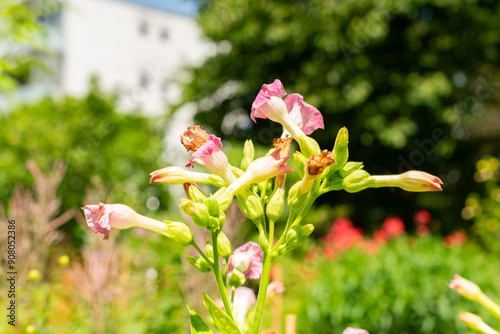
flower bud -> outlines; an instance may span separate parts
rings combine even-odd
[[[212,196],[211,197],[207,199],[206,204],[207,205],[209,214],[213,217],[219,217],[220,213],[218,201]]]
[[[234,194],[231,189],[225,188],[221,188],[212,196],[217,199],[218,203],[220,212],[225,212],[228,208],[232,202]]]
[[[190,245],[193,241],[193,234],[189,227],[183,223],[179,222],[172,222],[164,221],[167,225],[167,231],[166,236],[172,239],[180,244],[184,246]]]
[[[460,320],[466,324],[469,328],[478,332],[486,334],[497,334],[499,333],[485,323],[484,322],[480,317],[474,314],[466,312],[461,312],[459,315],[459,320]]]
[[[225,186],[226,182],[219,176],[205,173],[191,172],[182,168],[175,166],[170,166],[150,173],[151,178],[150,179],[150,184],[181,184],[191,182],[195,182],[207,184],[211,184],[218,187]]]
[[[246,282],[246,278],[244,274],[239,269],[235,268],[234,268],[232,272],[232,274],[229,279],[229,286],[235,289],[241,286]]]
[[[306,225],[297,225],[293,226],[288,232],[286,236],[286,250],[290,250],[298,247],[303,244],[309,235],[314,231],[314,227],[311,223]]]
[[[221,226],[220,221],[219,219],[212,216],[209,216],[208,223],[206,227],[209,231],[214,231],[220,228]]]
[[[227,260],[232,253],[232,246],[230,241],[226,235],[221,231],[218,235],[217,238],[218,250],[219,256],[226,259]]]
[[[206,197],[202,190],[193,182],[183,183],[184,190],[186,195],[190,200],[195,202],[198,203],[204,203],[206,199]]]
[[[336,162],[336,165],[330,168],[334,170],[339,170],[344,167],[348,159],[349,154],[348,151],[348,131],[346,127],[342,127],[338,132],[332,153],[334,158]]]
[[[361,162],[356,162],[350,161],[345,164],[343,168],[339,170],[339,175],[343,178],[347,177],[349,175],[355,171],[363,168],[363,163]]]
[[[321,153],[321,150],[319,144],[312,138],[308,136],[304,135],[298,138],[295,138],[299,144],[300,149],[304,156],[309,157],[315,154],[317,154]]]
[[[201,272],[203,273],[207,273],[211,271],[212,269],[212,267],[200,256],[187,256],[186,259],[186,261],[193,265],[193,266]]]
[[[302,194],[300,190],[300,187],[301,181],[299,181],[296,183],[290,188],[288,196],[288,204],[291,208],[295,209],[299,209],[304,203],[304,201],[307,196],[307,194]]]
[[[266,254],[269,246],[269,241],[267,237],[266,236],[264,229],[260,229],[259,234],[258,241],[260,248],[266,252]]]
[[[305,169],[306,164],[308,159],[301,153],[301,152],[297,151],[293,154],[294,160],[297,166],[297,170],[300,178],[302,178],[304,177]]]
[[[263,209],[262,204],[260,198],[253,193],[249,191],[245,191],[245,195],[238,195],[237,198],[238,203],[241,210],[246,217],[252,220],[260,220],[260,218],[263,214]]]
[[[213,260],[214,258],[213,249],[213,245],[209,242],[207,242],[205,246],[205,254],[209,259]]]
[[[243,158],[241,162],[241,170],[246,171],[251,162],[254,160],[254,146],[252,140],[246,140],[244,145],[243,154]]]
[[[209,221],[209,217],[210,217],[209,213],[208,208],[205,204],[199,203],[194,203],[193,201],[181,198],[181,204],[180,206],[183,211],[192,218],[195,224],[201,227],[206,227]]]
[[[369,173],[363,170],[356,170],[342,180],[342,184],[345,191],[352,193],[358,192],[367,188],[368,188],[373,181],[373,179]]]
[[[278,182],[276,182],[275,188],[268,201],[266,208],[266,214],[270,222],[271,221],[277,221],[281,217],[284,207],[284,199],[285,195],[284,186],[284,179],[282,184],[278,184]]]
[[[401,174],[393,175],[377,175],[373,176],[374,181],[371,186],[375,188],[382,187],[398,187],[404,190],[413,192],[436,191],[442,191],[442,186],[443,182],[437,177],[428,173],[420,171],[411,170]]]
[[[456,291],[466,298],[473,301],[478,301],[482,294],[481,289],[477,285],[470,281],[458,275],[454,275],[454,279],[450,283],[448,287]]]

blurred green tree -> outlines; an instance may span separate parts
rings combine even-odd
[[[460,213],[467,192],[476,187],[472,179],[475,160],[486,153],[497,154],[500,136],[498,107],[492,105],[498,100],[500,43],[500,4],[496,1],[423,0],[397,1],[309,0],[280,1],[248,0],[203,0],[198,20],[206,37],[217,45],[217,54],[192,70],[193,78],[184,89],[184,101],[198,102],[197,123],[208,125],[215,133],[234,139],[251,138],[258,143],[269,144],[272,138],[281,134],[280,127],[262,119],[256,125],[248,119],[251,104],[261,86],[279,77],[287,91],[301,93],[307,102],[318,107],[325,117],[325,131],[316,131],[313,135],[324,148],[330,148],[339,128],[346,125],[351,132],[350,147],[352,160],[364,160],[367,170],[374,174],[394,173],[414,169],[422,169],[437,175],[444,180],[444,194],[410,194],[391,189],[368,191],[353,195],[341,193],[323,197],[323,202],[334,203],[356,202],[355,219],[365,225],[378,224],[390,213],[410,220],[412,212],[425,207],[450,231],[461,220]]]
[[[163,125],[156,119],[134,114],[123,114],[115,110],[116,99],[103,94],[94,86],[86,97],[81,98],[67,97],[60,99],[48,98],[31,105],[18,106],[11,111],[0,116],[2,130],[0,137],[0,180],[0,202],[7,203],[15,184],[20,183],[28,186],[33,182],[26,167],[26,160],[34,160],[42,170],[50,170],[55,161],[62,161],[68,166],[66,174],[59,188],[58,192],[63,199],[62,211],[82,206],[87,188],[102,189],[103,196],[112,195],[99,200],[127,203],[144,214],[147,202],[149,209],[166,208],[168,196],[166,192],[160,193],[159,188],[150,186],[148,173],[162,167],[159,159],[162,151]],[[75,228],[79,228],[77,224],[70,224]]]

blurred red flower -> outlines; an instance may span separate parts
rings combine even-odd
[[[391,238],[400,236],[404,233],[405,229],[405,226],[403,222],[400,218],[396,217],[392,217],[390,218],[386,218],[384,222],[382,227],[383,229]]]
[[[426,224],[427,224],[430,222],[431,218],[431,216],[429,212],[425,210],[420,210],[415,213],[413,217],[415,223]]]

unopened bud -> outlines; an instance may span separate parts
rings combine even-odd
[[[217,200],[212,196],[210,198],[209,197],[205,203],[207,205],[209,214],[213,217],[218,217],[220,214],[219,205]]]
[[[246,171],[249,165],[254,159],[254,146],[252,140],[246,140],[244,145],[243,154],[243,158],[241,162],[241,170]]]
[[[306,199],[307,194],[302,194],[300,190],[300,187],[301,181],[299,181],[296,183],[290,188],[288,196],[288,204],[291,208],[295,209],[299,209],[304,203],[305,197]]]
[[[246,282],[246,278],[244,274],[238,269],[237,268],[233,268],[233,270],[228,282],[231,287],[236,289],[237,288],[241,286]]]
[[[186,256],[186,261],[193,265],[198,270],[203,273],[207,273],[211,271],[213,269],[212,268],[209,263],[208,263],[200,256]]]
[[[398,187],[404,190],[414,192],[437,191],[442,191],[442,186],[443,182],[437,177],[425,172],[412,170],[401,174],[395,175],[379,175],[373,176],[374,181],[372,187],[378,188],[379,187]]]
[[[240,195],[237,196],[238,203],[241,210],[246,217],[252,220],[260,220],[263,214],[263,209],[261,201],[259,197],[249,191],[246,191],[244,196]]]
[[[230,241],[226,235],[221,231],[217,236],[217,240],[219,256],[226,259],[227,260],[232,253],[232,246]]]
[[[448,287],[456,291],[466,298],[473,301],[478,301],[482,294],[481,289],[474,283],[458,275],[454,275],[454,279],[450,283]]]
[[[373,180],[373,179],[369,173],[363,170],[356,170],[342,180],[343,189],[349,193],[353,193],[361,191],[369,187]]]
[[[342,127],[338,132],[335,142],[334,147],[332,152],[336,162],[336,164],[330,168],[334,170],[339,170],[344,167],[348,159],[348,131],[346,127]]]
[[[313,155],[316,154],[320,153],[321,151],[319,144],[312,138],[308,136],[304,135],[303,135],[298,138],[295,138],[299,144],[301,151],[304,155],[304,156],[308,158]]]
[[[217,199],[219,207],[220,212],[225,212],[228,208],[232,202],[233,198],[234,195],[232,191],[231,191],[226,188],[221,188],[212,196]]]
[[[300,177],[301,178],[303,178],[304,177],[305,169],[306,164],[308,159],[301,153],[301,152],[297,151],[293,154],[294,160],[297,166],[297,170]]]
[[[172,222],[164,221],[167,225],[167,235],[166,236],[184,246],[191,244],[193,240],[193,234],[189,227],[183,223],[179,222]]]
[[[459,315],[459,320],[460,320],[464,323],[471,329],[478,332],[486,334],[497,334],[499,333],[485,323],[484,322],[480,317],[474,314],[466,312],[461,312]]]
[[[181,204],[180,206],[183,211],[192,218],[195,224],[201,227],[206,227],[208,223],[210,215],[209,216],[208,208],[205,204],[192,202],[194,201],[181,198]]]
[[[203,203],[206,199],[206,197],[202,190],[198,187],[196,183],[192,182],[188,182],[190,183],[184,183],[183,185],[186,196],[192,201],[196,202],[197,203]]]
[[[212,260],[214,259],[213,249],[213,245],[209,242],[207,242],[205,246],[205,253],[208,258]]]
[[[355,171],[363,168],[363,164],[362,162],[358,162],[350,161],[345,164],[343,168],[339,170],[339,175],[343,178],[347,177],[349,175]]]
[[[288,232],[286,236],[286,249],[289,250],[296,248],[303,244],[309,235],[314,231],[314,227],[311,223],[306,225],[297,225],[293,226]]]
[[[266,214],[270,221],[277,221],[281,216],[283,211],[284,205],[284,198],[285,193],[284,188],[279,185],[277,183],[273,192],[270,197],[266,207]]]
[[[260,229],[259,234],[258,241],[260,249],[267,253],[268,248],[269,246],[269,241],[265,234],[264,229]]]

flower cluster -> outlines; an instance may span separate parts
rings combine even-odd
[[[183,184],[187,198],[180,198],[180,207],[196,226],[207,231],[212,239],[202,248],[197,243],[190,228],[184,223],[172,221],[160,221],[143,216],[123,204],[109,204],[87,205],[83,207],[88,226],[96,233],[102,233],[107,239],[113,228],[122,229],[136,227],[152,230],[196,250],[197,255],[185,257],[187,261],[202,273],[213,273],[221,301],[219,307],[207,294],[203,297],[214,324],[222,333],[240,333],[249,329],[250,334],[258,334],[267,294],[275,295],[284,291],[279,282],[269,284],[272,263],[281,255],[303,244],[314,229],[314,225],[305,223],[309,209],[320,195],[332,191],[358,192],[368,188],[397,187],[409,191],[440,191],[442,183],[438,177],[419,171],[409,171],[396,175],[371,175],[365,170],[362,162],[348,161],[349,134],[346,128],[340,129],[330,149],[324,149],[310,136],[315,130],[324,128],[323,118],[318,109],[306,102],[299,93],[287,94],[281,82],[277,79],[273,83],[263,85],[252,104],[250,118],[255,122],[259,119],[269,119],[283,126],[283,136],[273,141],[274,147],[264,156],[255,158],[252,140],[245,141],[241,165],[233,166],[224,152],[222,139],[206,132],[200,125],[192,125],[180,135],[181,143],[191,154],[185,167],[170,166],[151,172],[150,184]],[[371,240],[366,241],[362,231],[345,218],[336,221],[325,241],[327,248],[339,253],[361,242],[369,252],[377,251],[374,246],[404,233],[404,224],[396,218],[389,218]],[[248,242],[234,250],[231,241],[222,231],[226,218],[226,211],[235,198],[243,214],[254,223],[258,233],[257,240]],[[208,327],[194,311],[189,308],[193,328],[199,332],[209,332]],[[296,140],[300,149],[293,154],[297,171],[288,166],[291,140]],[[257,299],[245,285],[246,281],[260,279],[259,293]],[[275,235],[275,226],[285,211],[289,214],[281,236]],[[299,180],[286,190],[286,174],[296,172]],[[204,166],[208,172],[194,172],[189,170],[195,163]],[[198,187],[198,183],[209,185],[213,191],[207,195]],[[367,333],[362,330],[348,328],[344,333]],[[250,325],[246,321],[248,314],[254,315]]]

